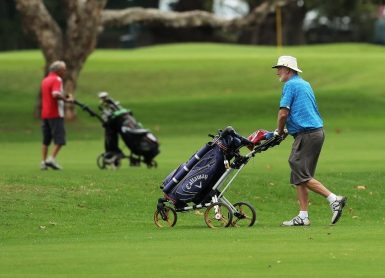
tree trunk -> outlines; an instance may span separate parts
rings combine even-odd
[[[22,20],[23,28],[29,33],[33,34],[43,52],[46,62],[56,60],[61,58],[63,50],[63,42],[62,31],[56,22],[51,16],[44,4],[42,0],[15,0],[17,9],[22,15]]]
[[[66,94],[75,95],[77,82],[80,72],[87,58],[95,48],[99,31],[101,13],[108,0],[90,0],[86,1],[72,0],[61,1],[61,3],[67,15],[66,28],[62,30],[49,13],[42,0],[16,0],[16,7],[22,16],[22,21],[24,29],[35,37],[44,55],[47,69],[52,62],[56,60],[62,60],[66,62],[67,66],[67,73],[64,79],[64,89]],[[66,117],[72,120],[75,116],[73,107],[69,106],[66,110]]]
[[[103,29],[103,27],[128,25],[132,23],[157,24],[176,28],[185,27],[205,27],[220,28],[226,30],[238,31],[247,27],[258,29],[276,5],[284,5],[291,0],[272,0],[264,1],[247,16],[230,20],[219,18],[206,11],[170,12],[162,12],[156,9],[130,8],[122,10],[103,10],[108,0],[61,0],[60,2],[66,15],[65,27],[61,28],[49,12],[44,4],[43,0],[15,0],[17,10],[20,12],[24,29],[35,37],[43,53],[46,63],[46,69],[54,60],[64,60],[67,65],[67,74],[64,78],[65,93],[75,95],[77,81],[83,65],[96,46],[98,35]],[[70,107],[67,114],[67,118],[75,118],[74,109]]]
[[[102,13],[102,23],[103,27],[120,26],[128,25],[133,23],[156,24],[177,28],[186,27],[195,27],[208,26],[225,29],[238,30],[247,26],[253,26],[261,24],[269,13],[277,4],[284,5],[288,0],[275,0],[273,1],[266,1],[253,10],[250,14],[242,18],[237,18],[229,20],[218,17],[209,12],[198,10],[183,12],[162,12],[156,9],[133,8],[129,8],[121,10],[104,10]]]
[[[307,12],[305,5],[299,6],[298,7],[297,3],[292,1],[282,10],[283,22],[283,41],[285,45],[296,45],[305,43],[305,38],[302,25],[303,25],[303,21]]]

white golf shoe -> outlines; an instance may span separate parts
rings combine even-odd
[[[50,157],[45,161],[45,165],[55,170],[61,170],[62,168],[56,161],[54,158]]]
[[[332,211],[332,215],[331,224],[336,224],[337,222],[340,218],[342,214],[342,211],[346,203],[347,199],[345,196],[337,196],[337,200],[330,204],[330,206]]]
[[[309,218],[304,218],[304,219],[299,216],[295,216],[294,218],[288,221],[284,221],[281,225],[282,226],[308,226],[310,225],[310,221]]]
[[[46,161],[42,161],[40,165],[40,169],[43,170],[48,170],[48,167],[45,162]]]

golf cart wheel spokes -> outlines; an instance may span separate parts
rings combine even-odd
[[[256,213],[254,207],[248,203],[244,202],[239,202],[232,205],[235,207],[236,211],[234,214],[233,220],[231,224],[235,227],[249,226],[249,227],[253,226],[256,220]]]
[[[233,216],[233,214],[229,206],[223,203],[219,202],[214,202],[216,203],[211,204],[206,210],[204,214],[204,218],[207,225],[210,228],[228,227],[232,222]]]
[[[162,217],[162,213],[158,210],[155,211],[154,216],[154,222],[156,226],[160,228],[165,227],[172,227],[176,224],[177,220],[177,214],[174,208],[166,206],[164,206],[163,211],[164,217]]]
[[[104,161],[104,153],[100,154],[97,158],[97,166],[101,169],[106,169],[106,165]]]

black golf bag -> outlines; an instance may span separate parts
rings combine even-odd
[[[229,161],[235,156],[239,154],[239,148],[250,144],[250,141],[236,133],[231,127],[227,127],[223,132],[222,130],[220,137],[215,137],[213,141],[206,144],[186,162],[181,165],[168,176],[163,182],[163,190],[165,197],[173,202],[176,207],[183,207],[189,202],[200,203],[205,202],[205,198],[211,198],[208,194],[219,178],[223,175],[226,170],[226,166],[223,161]]]
[[[104,144],[105,152],[100,155],[97,160],[97,164],[102,170],[108,166],[119,167],[122,158],[128,158],[131,166],[139,166],[142,161],[149,167],[156,167],[157,163],[154,159],[159,153],[159,143],[156,137],[150,130],[146,129],[136,120],[131,111],[120,106],[120,104],[109,97],[107,93],[104,92],[99,94],[101,101],[99,108],[101,115],[93,111],[87,106],[76,101],[75,103],[81,107],[91,115],[96,117],[101,121],[105,131],[105,140]],[[119,138],[120,136],[124,143],[131,152],[127,157],[119,147]]]
[[[159,154],[159,144],[157,139],[148,129],[144,129],[136,120],[133,116],[131,112],[125,109],[120,109],[108,116],[104,125],[105,129],[105,147],[106,157],[117,156],[122,155],[122,152],[118,145],[119,137],[120,136],[125,144],[132,152],[130,161],[131,165],[135,165],[142,161],[149,166],[155,166],[153,160],[156,155]]]

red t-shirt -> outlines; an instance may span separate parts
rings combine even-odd
[[[64,117],[64,105],[63,101],[55,98],[53,93],[63,93],[63,83],[61,77],[54,72],[50,72],[43,80],[41,84],[41,102],[42,100],[41,118],[44,119]]]

